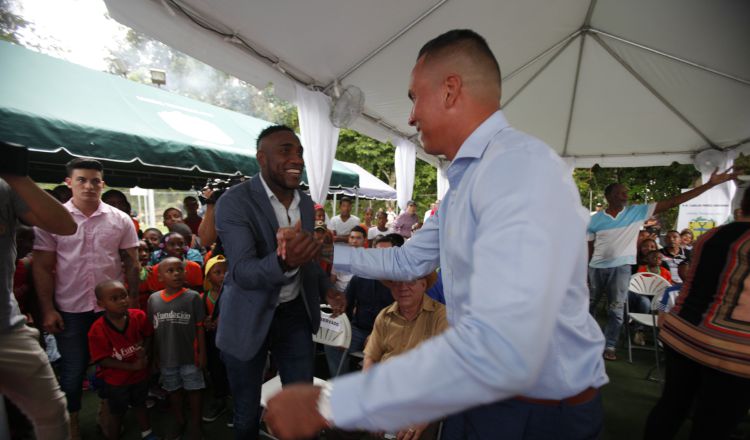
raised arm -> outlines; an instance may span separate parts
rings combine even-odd
[[[208,200],[203,217],[198,229],[198,235],[203,246],[208,248],[216,241],[217,235],[215,221],[215,203],[211,198],[213,191],[208,189],[203,192],[203,196]]]
[[[657,202],[655,209],[654,214],[658,214],[667,210],[673,208],[694,198],[705,192],[713,187],[734,179],[740,174],[740,171],[733,171],[732,167],[722,173],[718,173],[718,167],[711,175],[708,181],[702,185],[686,192],[680,194],[668,199]]]
[[[40,228],[52,233],[59,235],[71,235],[76,232],[77,226],[69,212],[59,202],[36,185],[29,177],[9,175],[0,175],[24,202],[29,207],[29,211],[21,215],[22,220],[26,223]]]

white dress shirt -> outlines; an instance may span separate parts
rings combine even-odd
[[[267,194],[279,225],[279,227],[294,227],[300,219],[300,211],[299,207],[300,197],[297,190],[295,190],[293,199],[288,209],[284,206],[270,189],[261,175],[259,175],[264,188]],[[284,303],[295,299],[299,294],[301,287],[301,279],[298,268],[292,269],[284,274],[293,281],[283,286],[280,291],[279,298],[279,303]]]
[[[348,248],[334,254],[335,267],[367,278],[405,280],[421,277],[440,265],[450,328],[411,351],[375,366],[366,373],[342,376],[333,380],[329,402],[321,401],[320,409],[330,406],[329,420],[343,429],[392,430],[438,418],[477,406],[518,396],[555,400],[574,396],[589,387],[600,387],[608,381],[602,358],[604,339],[600,328],[588,312],[586,228],[589,218],[566,165],[553,150],[537,139],[511,128],[499,110],[480,125],[461,147],[447,171],[450,187],[437,213],[401,248],[367,250]]]

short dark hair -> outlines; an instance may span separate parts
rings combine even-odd
[[[679,231],[675,230],[669,230],[668,229],[667,234],[673,233],[677,233],[675,234],[681,235]]]
[[[432,56],[439,55],[456,48],[460,46],[474,56],[485,58],[485,61],[489,61],[496,72],[498,81],[501,81],[501,71],[498,63],[486,40],[480,35],[474,31],[469,29],[455,29],[444,33],[426,43],[420,50],[418,54],[417,60],[424,57],[426,60]]]
[[[157,228],[156,228],[150,227],[152,228],[148,228],[142,232],[145,234],[151,231],[154,231],[158,233],[160,235],[158,236],[163,236],[163,235],[162,231]]]
[[[355,226],[351,229],[350,233],[353,232],[357,232],[362,234],[366,238],[367,233],[366,233],[365,229],[358,225],[356,226]]]
[[[176,223],[170,226],[170,233],[177,233],[181,235],[189,246],[193,235],[192,231],[188,225],[184,223]]]
[[[405,241],[404,237],[399,234],[395,233],[392,233],[385,235],[381,241],[387,240],[391,242],[391,243],[394,247],[398,247],[402,246],[405,242]]]
[[[605,197],[609,196],[614,190],[616,186],[620,185],[621,184],[617,182],[609,184],[605,187],[604,192]]]
[[[285,131],[291,132],[291,133],[296,135],[293,129],[286,125],[279,124],[277,125],[272,125],[263,129],[256,139],[256,149],[259,149],[261,144],[262,139],[275,133]]]
[[[117,280],[106,280],[97,284],[94,291],[96,299],[101,299],[101,295],[103,294],[103,290],[111,286],[119,286],[124,290],[126,289],[124,285],[121,281]]]
[[[350,197],[346,196],[340,198],[339,204],[346,202],[350,204],[352,203],[352,199]]]
[[[173,210],[179,212],[181,215],[182,217],[182,212],[180,209],[173,207],[169,207],[163,211],[163,218],[166,218],[168,212]]]
[[[192,196],[187,196],[183,199],[183,203],[184,203],[189,200],[194,200],[192,201],[198,202],[198,199],[196,197]]]
[[[89,158],[75,158],[66,163],[66,171],[67,177],[71,177],[74,169],[90,169],[100,171],[103,175],[103,167],[101,163],[97,160]]]

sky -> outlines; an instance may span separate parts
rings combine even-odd
[[[108,55],[107,47],[115,48],[124,37],[128,28],[105,16],[107,10],[103,0],[16,0],[12,7],[14,12],[33,24],[33,29],[28,29],[21,33],[22,38],[32,44],[48,45],[53,43],[65,51],[48,54],[97,70],[106,70],[107,65],[105,59]]]

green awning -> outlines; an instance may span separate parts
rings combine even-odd
[[[104,161],[105,179],[110,186],[184,189],[201,186],[210,177],[224,177],[238,173],[250,176],[260,171],[255,156],[255,140],[260,131],[272,123],[184,97],[150,86],[136,83],[114,75],[96,71],[28,50],[6,42],[0,42],[0,63],[3,67],[0,82],[0,140],[25,145],[31,150],[31,176],[39,182],[60,182],[65,174],[63,165],[73,157],[93,157]],[[330,186],[358,187],[358,175],[335,161]]]

